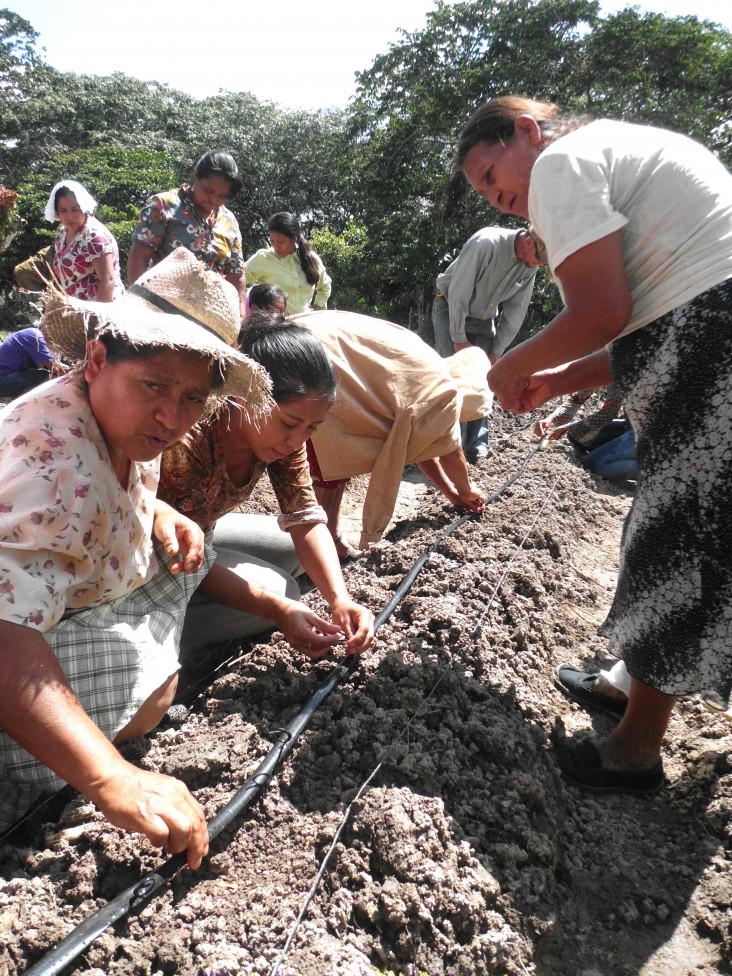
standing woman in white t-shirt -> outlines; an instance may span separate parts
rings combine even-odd
[[[561,118],[555,105],[509,96],[490,100],[475,112],[461,134],[457,157],[471,186],[499,210],[530,220],[546,246],[548,263],[566,306],[541,332],[500,358],[489,374],[489,384],[505,409],[527,413],[555,396],[613,383],[620,389],[636,436],[640,473],[636,495],[624,529],[619,578],[614,602],[604,628],[612,651],[628,667],[627,704],[616,730],[598,747],[588,742],[556,750],[559,764],[569,782],[599,792],[654,792],[664,784],[661,747],[676,698],[698,693],[717,706],[727,709],[732,691],[732,445],[732,176],[711,152],[685,136],[662,129],[619,122]],[[597,691],[598,678],[581,675],[573,682],[557,677],[571,695],[589,705],[609,705],[618,698]]]

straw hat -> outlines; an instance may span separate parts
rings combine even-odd
[[[56,289],[49,290],[44,297],[44,312],[40,324],[50,349],[69,362],[81,362],[85,360],[87,340],[106,334],[120,336],[136,346],[197,352],[219,364],[225,377],[223,388],[212,392],[214,397],[236,396],[245,399],[255,414],[267,412],[272,408],[270,377],[261,366],[234,348],[240,328],[239,296],[235,288],[217,273],[209,270],[186,249],[179,247],[143,275],[120,298],[108,303],[85,301],[73,298]]]
[[[444,360],[461,397],[460,422],[466,422],[487,416],[491,411],[493,403],[493,394],[487,384],[487,374],[490,369],[490,362],[485,352],[477,346],[468,346]]]

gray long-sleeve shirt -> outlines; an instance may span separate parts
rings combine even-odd
[[[468,343],[466,332],[494,335],[492,354],[499,357],[512,342],[524,321],[532,294],[537,268],[530,268],[515,256],[514,244],[518,231],[488,226],[478,231],[465,243],[458,256],[437,279],[437,288],[447,297],[450,320],[450,331],[453,342]]]

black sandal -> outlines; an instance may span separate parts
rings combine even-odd
[[[364,550],[353,547],[339,535],[333,540],[336,547],[336,552],[339,543],[348,549],[348,552],[344,555],[338,557],[341,565],[346,565],[349,563],[357,560],[363,556]]]

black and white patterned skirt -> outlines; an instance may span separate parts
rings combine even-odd
[[[614,383],[619,387],[636,436],[639,476],[636,495],[623,530],[618,584],[613,605],[601,632],[610,638],[610,650],[624,660],[631,676],[667,694],[683,697],[698,693],[719,707],[729,708],[732,685],[732,282],[731,278],[652,323],[614,342],[610,351]]]

